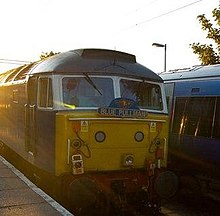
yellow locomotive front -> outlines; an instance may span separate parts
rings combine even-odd
[[[166,172],[167,158],[168,117],[166,112],[166,108],[163,90],[163,84],[142,79],[114,76],[96,76],[85,74],[82,76],[64,76],[60,77],[62,89],[61,91],[62,99],[62,106],[66,107],[65,111],[58,112],[56,116],[56,125],[55,172],[57,176],[62,176],[62,185],[64,193],[64,199],[68,200],[70,206],[77,215],[89,215],[106,214],[110,212],[114,215],[124,213],[134,215],[138,208],[144,214],[151,212],[158,212],[160,207],[160,200],[159,196],[167,196],[173,193],[173,188],[165,179],[170,178],[170,173]]]

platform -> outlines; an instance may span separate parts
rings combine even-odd
[[[45,193],[39,188],[31,182],[19,171],[12,165],[8,162],[0,155],[0,215],[9,216],[29,215],[30,216],[58,216],[62,215],[69,216],[73,216],[73,215],[53,199]]]

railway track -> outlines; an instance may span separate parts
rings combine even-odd
[[[220,202],[216,200],[214,200],[208,197],[202,197],[196,194],[190,193],[189,191],[183,190],[185,191],[180,191],[176,196],[169,200],[163,201],[162,209],[162,213],[166,216],[219,216],[219,208]]]

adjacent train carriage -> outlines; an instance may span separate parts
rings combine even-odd
[[[167,159],[168,115],[162,79],[146,67],[137,63],[134,55],[117,51],[98,49],[79,49],[58,54],[43,60],[8,71],[0,75],[0,128],[1,152],[16,165],[22,168],[27,175],[70,209],[77,215],[102,215],[111,213],[115,215],[128,212],[132,215],[139,211],[145,214],[149,211],[156,212],[160,210],[160,197],[166,197],[172,195],[175,190],[174,184],[175,178],[171,172],[166,171]]]
[[[161,75],[165,83],[165,87],[171,120],[169,147],[169,160],[172,168],[182,175],[189,175],[194,177],[200,189],[197,187],[200,191],[215,197],[219,199],[220,197],[216,195],[220,188],[220,147],[220,69],[220,65],[211,65],[209,66],[199,66],[184,70],[180,70],[175,72],[163,73]]]

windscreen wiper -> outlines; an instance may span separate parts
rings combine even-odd
[[[84,77],[89,84],[101,95],[102,95],[101,91],[99,90],[95,84],[88,75],[87,73],[82,73],[86,76]]]

